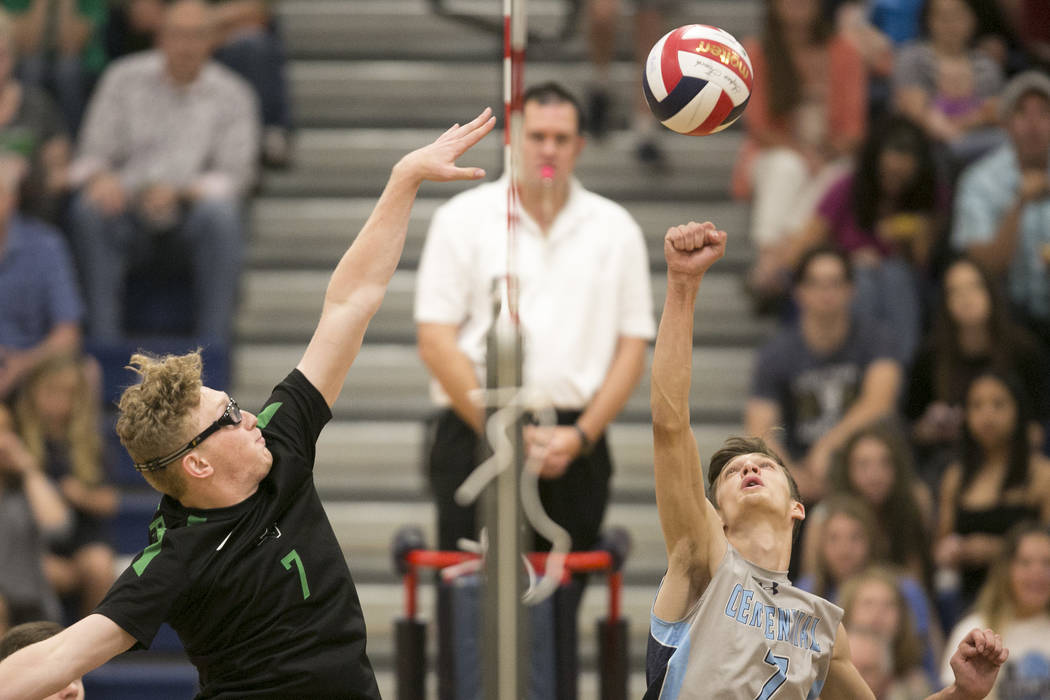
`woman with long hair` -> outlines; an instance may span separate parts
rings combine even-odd
[[[991,700],[1050,698],[1050,530],[1044,525],[1029,521],[1017,525],[1008,535],[989,575],[980,592],[973,612],[957,624],[950,636],[949,644],[956,643],[973,626],[993,627],[1001,633],[1004,645],[1010,648],[1010,658],[1000,671],[995,686],[987,697]],[[942,679],[953,677],[946,659],[943,664]]]
[[[940,569],[958,574],[962,606],[969,607],[984,581],[990,566],[1002,553],[1004,535],[1017,523],[1027,520],[1050,521],[1050,460],[1032,450],[1026,430],[1027,416],[1026,401],[1015,379],[993,371],[979,373],[966,392],[959,458],[946,470],[941,487],[935,560]]]
[[[865,501],[844,492],[827,497],[821,504],[825,514],[822,522],[811,528],[817,531],[818,540],[816,562],[812,570],[804,572],[795,585],[800,588],[839,604],[842,588],[848,580],[876,564],[888,564],[885,551],[878,535],[879,525],[875,515]],[[918,580],[902,570],[897,575],[897,588],[906,603],[919,635],[924,638],[935,628],[935,618],[923,587]]]
[[[858,314],[877,319],[893,327],[899,339],[900,358],[904,364],[909,363],[919,339],[921,327],[923,281],[930,252],[943,227],[948,200],[937,174],[932,146],[922,129],[905,117],[895,116],[884,121],[871,131],[862,146],[854,168],[832,184],[807,222],[779,245],[763,249],[751,277],[752,285],[763,294],[781,293],[788,274],[811,247],[830,243],[849,255],[855,272],[854,306]]]
[[[959,256],[949,263],[942,277],[935,310],[932,316],[932,329],[916,354],[906,394],[905,413],[911,424],[911,439],[917,450],[922,470],[937,472],[962,432],[964,390],[978,374],[988,369],[1018,377],[1032,413],[1028,428],[1033,445],[1042,443],[1042,425],[1050,416],[1050,397],[1046,358],[1035,338],[1012,319],[999,285],[984,265],[973,257]]]
[[[851,436],[835,456],[828,476],[830,494],[849,494],[867,504],[880,526],[875,532],[877,546],[885,555],[886,561],[924,584],[931,582],[932,562],[930,552],[933,504],[929,489],[915,476],[910,451],[900,432],[891,423],[879,422],[860,429]],[[808,515],[803,538],[803,560],[811,569],[816,559],[821,527],[826,518],[826,507],[818,504]]]
[[[773,245],[803,222],[829,184],[840,173],[864,136],[866,117],[866,75],[863,59],[848,40],[833,33],[830,24],[823,18],[818,0],[767,0],[762,37],[744,42],[751,60],[756,79],[744,118],[748,134],[733,175],[734,195],[753,198],[751,238],[758,249]]]
[[[106,520],[115,514],[118,504],[117,491],[105,483],[98,403],[95,392],[89,387],[82,359],[69,356],[56,356],[39,365],[29,376],[15,404],[15,416],[19,432],[27,448],[58,488],[74,515],[73,529],[69,538],[52,546],[50,555],[45,559],[45,568],[55,589],[63,596],[79,594],[81,611],[87,613],[99,602],[114,580],[114,553],[109,543]]]
[[[940,658],[939,635],[920,635],[908,604],[898,586],[898,576],[891,569],[881,566],[873,566],[850,578],[842,587],[838,603],[844,610],[843,624],[849,629],[866,629],[877,633],[890,641],[893,654],[893,674],[898,686],[906,687],[908,696],[924,698],[928,695],[931,684],[937,677],[936,665]]]

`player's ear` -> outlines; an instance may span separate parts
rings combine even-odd
[[[804,504],[796,500],[792,500],[792,503],[790,511],[790,515],[792,519],[801,521],[805,519],[806,515]]]
[[[189,453],[181,460],[180,465],[183,470],[189,477],[201,479],[211,476],[214,472],[212,465],[195,450]]]

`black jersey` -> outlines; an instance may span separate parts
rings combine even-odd
[[[316,439],[332,414],[320,393],[297,369],[276,387],[259,416],[259,424],[274,460],[270,472],[252,497],[232,507],[204,510],[188,508],[164,495],[149,527],[151,542],[123,573],[97,609],[137,639],[136,648],[148,648],[163,621],[174,627],[200,676],[201,698],[335,698],[376,699],[380,697],[365,648],[366,632],[359,600],[347,564],[319,499],[312,477]]]

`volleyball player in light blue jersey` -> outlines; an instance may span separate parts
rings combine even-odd
[[[851,661],[840,607],[793,587],[786,577],[795,531],[805,514],[795,483],[779,457],[758,438],[730,438],[712,458],[709,469],[710,501],[706,495],[699,454],[688,416],[695,303],[703,275],[725,252],[726,234],[708,222],[670,228],[664,241],[668,269],[667,294],[653,358],[651,399],[655,452],[655,490],[668,556],[668,568],[653,606],[647,664],[647,700],[727,699],[738,700],[876,700]],[[951,659],[956,681],[930,700],[975,700],[986,696],[1008,652],[993,630],[972,630]]]

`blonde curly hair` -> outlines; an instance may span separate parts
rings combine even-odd
[[[168,355],[157,357],[143,353],[132,354],[128,368],[142,376],[141,382],[126,389],[120,399],[116,431],[123,445],[137,464],[177,450],[197,432],[194,411],[200,404],[202,361],[199,349],[184,355]],[[180,469],[161,469],[143,474],[153,488],[176,499],[184,494],[186,487],[185,477]]]

